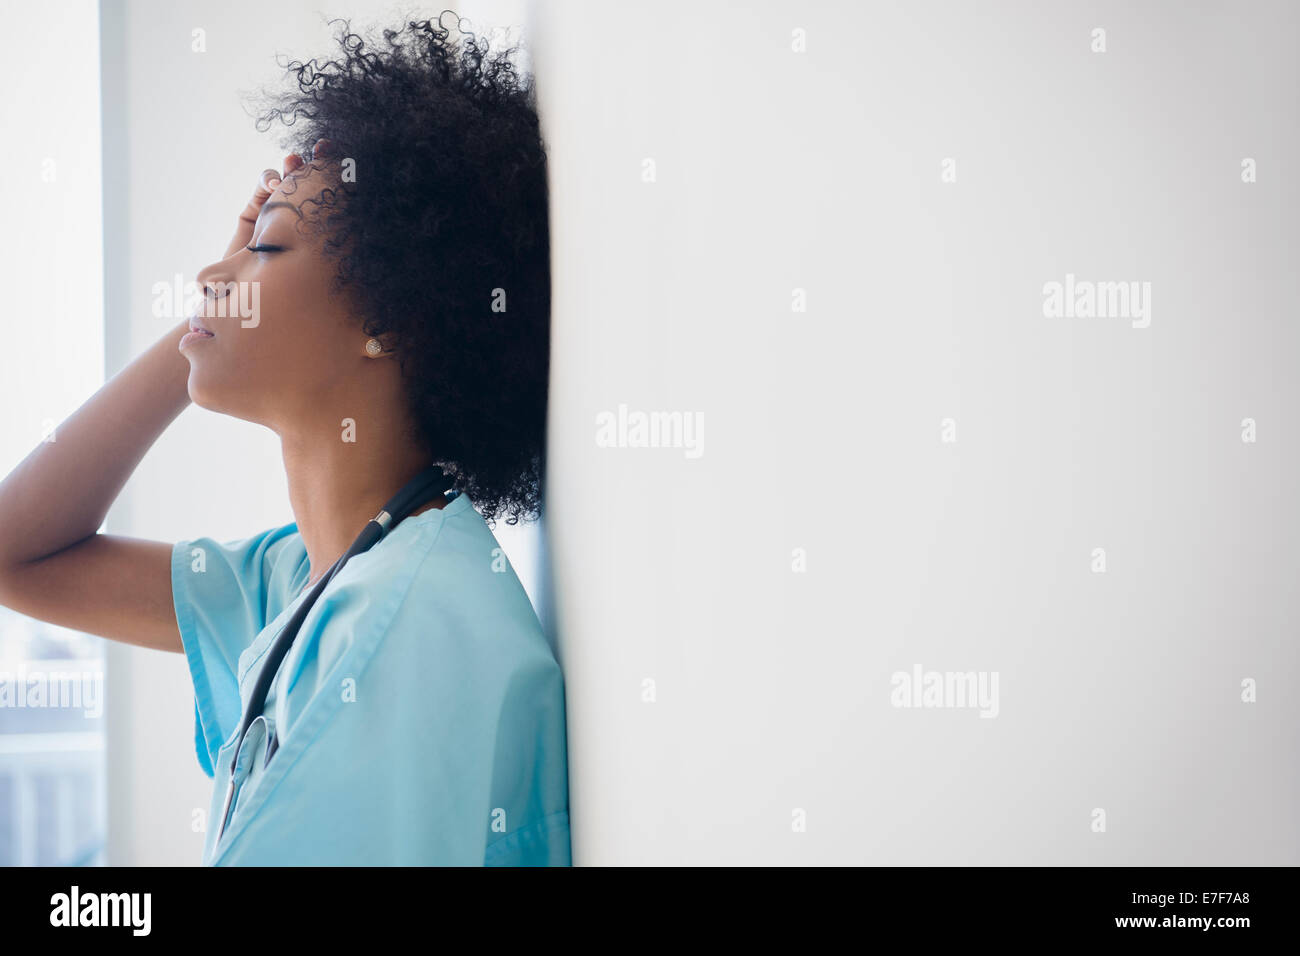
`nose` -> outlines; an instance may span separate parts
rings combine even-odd
[[[213,304],[229,295],[236,286],[234,273],[229,264],[229,259],[211,264],[200,271],[195,279],[203,295],[205,314],[212,314]]]

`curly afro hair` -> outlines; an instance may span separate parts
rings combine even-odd
[[[325,190],[306,218],[325,228],[325,253],[337,260],[337,288],[347,287],[363,312],[364,332],[382,339],[396,353],[419,434],[441,466],[492,525],[501,516],[510,524],[540,516],[548,384],[550,287],[547,173],[533,84],[512,62],[519,46],[493,51],[452,11],[432,20],[410,20],[403,28],[364,38],[340,19],[338,59],[281,62],[295,88],[280,94],[263,94],[256,127],[265,132],[277,119],[290,129],[283,143],[313,161],[312,146],[324,139],[336,187]],[[448,13],[455,18],[455,34],[441,23]]]

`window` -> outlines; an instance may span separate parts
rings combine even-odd
[[[36,4],[6,8],[6,28],[23,38],[11,55],[9,85],[0,102],[0,205],[7,221],[0,258],[5,264],[5,288],[6,302],[0,329],[0,476],[9,472],[42,440],[58,440],[57,425],[103,382],[102,197],[98,4],[81,1],[63,4],[56,28],[50,25],[50,8]],[[37,622],[0,607],[0,865],[103,865],[105,817],[103,640]]]

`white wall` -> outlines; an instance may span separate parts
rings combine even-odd
[[[110,226],[107,329],[110,375],[163,334],[181,317],[158,319],[151,314],[153,285],[180,273],[186,282],[221,253],[262,169],[279,165],[284,154],[275,132],[258,133],[241,106],[240,93],[279,83],[276,52],[300,58],[329,55],[336,48],[326,21],[333,16],[350,15],[355,27],[401,22],[390,3],[353,2],[323,11],[315,0],[276,3],[134,0],[127,4],[105,2],[105,77],[107,220]],[[194,811],[207,809],[213,782],[200,771],[194,751],[192,683],[182,656],[111,644],[109,654],[110,863],[189,866],[199,861],[204,836],[191,828]],[[109,517],[109,531],[169,541],[204,535],[233,540],[292,520],[277,438],[268,430],[191,406],[149,453]],[[541,607],[536,525],[511,528],[502,522],[495,531],[525,587]],[[486,27],[512,25],[516,5],[474,2],[461,10]],[[205,30],[206,52],[192,52],[192,30]],[[198,501],[190,490],[196,482],[211,491]]]
[[[1294,864],[1300,861],[1300,715],[1293,544],[1298,521],[1294,277],[1297,252],[1296,6],[1280,3],[711,3],[546,3],[535,50],[551,152],[555,271],[551,521],[557,604],[567,673],[575,862],[584,863]],[[1065,278],[1152,282],[1152,320],[1045,318],[1043,285]],[[892,707],[893,674],[924,670],[999,673],[1000,713]],[[702,414],[705,452],[596,445],[596,416],[619,407]],[[1258,160],[1258,182],[1241,182],[1242,157]],[[1107,52],[1090,52],[1092,28],[1107,29]],[[1240,701],[1244,678],[1258,680],[1257,703]],[[1258,442],[1241,441],[1245,417],[1258,420]],[[940,181],[946,157],[956,159],[957,181]],[[807,312],[792,312],[794,288],[806,290]],[[1093,548],[1105,548],[1106,572],[1093,573]],[[657,181],[642,181],[644,158],[656,160]],[[795,548],[806,550],[806,573],[792,572]],[[794,30],[806,30],[806,53],[792,52]],[[1107,812],[1106,832],[1091,830],[1096,808]],[[958,440],[940,440],[948,417]]]

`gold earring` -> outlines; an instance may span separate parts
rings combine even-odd
[[[367,353],[370,357],[378,357],[383,351],[382,343],[376,338],[371,337],[367,342],[365,346]]]

